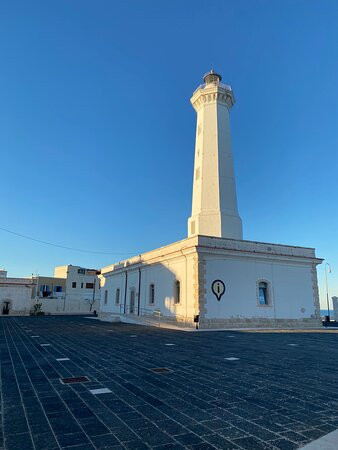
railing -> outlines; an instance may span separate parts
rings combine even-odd
[[[121,303],[120,308],[120,315],[132,315],[134,320],[139,320],[145,323],[160,327],[161,323],[164,324],[170,324],[178,326],[182,326],[185,328],[194,328],[194,322],[192,318],[178,314],[174,314],[171,316],[164,316],[160,310],[156,309],[155,310],[144,308],[140,308],[139,315],[137,305],[131,310],[129,305],[124,306]]]
[[[230,85],[227,85],[220,82],[215,82],[217,81],[210,83],[204,83],[198,86],[196,90],[194,91],[193,96],[199,89],[203,89],[207,86],[210,86],[215,85],[220,87],[228,91],[231,91],[232,93],[232,89]]]
[[[43,300],[44,299],[63,299],[65,296],[65,292],[50,292],[48,295],[44,296],[43,293],[40,292],[38,296],[38,298]]]

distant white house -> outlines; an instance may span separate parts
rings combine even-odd
[[[34,309],[34,305],[41,304],[41,310],[47,314],[92,313],[94,310],[99,311],[100,307],[100,286],[98,276],[100,272],[95,269],[89,269],[78,266],[67,265],[55,267],[55,277],[34,276],[23,278],[8,278],[6,270],[0,268],[0,314],[7,315],[28,315]]]
[[[31,307],[32,291],[35,284],[34,280],[25,278],[15,278],[7,277],[7,271],[1,268],[0,273],[0,314],[5,315],[24,315],[29,314]]]
[[[42,304],[42,310],[46,313],[87,313],[100,310],[100,288],[98,276],[99,272],[95,269],[89,269],[78,266],[68,265],[55,267],[54,272],[54,277],[44,277],[40,276],[34,277],[36,284],[33,294],[34,302]]]
[[[54,268],[54,277],[66,279],[66,304],[70,305],[76,306],[77,304],[79,310],[87,310],[85,311],[99,310],[100,304],[100,285],[98,276],[100,272],[96,269],[91,269],[70,265],[63,266],[59,266]]]

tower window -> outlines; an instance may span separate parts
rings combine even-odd
[[[108,290],[105,290],[104,299],[104,304],[107,304],[108,298]]]
[[[271,303],[269,297],[269,286],[267,282],[265,281],[260,281],[258,284],[258,304],[261,306],[265,306],[270,304]]]
[[[175,282],[174,289],[175,289],[174,296],[174,300],[175,304],[179,304],[180,302],[181,296],[181,292],[180,281],[176,280]]]
[[[153,305],[155,302],[155,286],[152,282],[149,287],[149,304]]]
[[[195,180],[198,180],[200,177],[200,168],[197,168],[195,174]]]

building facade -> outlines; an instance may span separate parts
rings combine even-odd
[[[98,276],[100,272],[98,270],[85,268],[78,266],[67,265],[63,266],[59,266],[54,268],[54,275],[55,279],[63,279],[65,284],[64,310],[68,312],[84,312],[99,311],[100,305],[100,285]]]
[[[35,280],[23,278],[15,278],[7,277],[7,272],[3,268],[0,272],[0,314],[5,315],[24,315],[29,314],[31,307],[32,292],[35,286]]]
[[[98,276],[100,272],[95,269],[89,269],[78,266],[67,265],[54,268],[55,277],[35,276],[24,278],[8,278],[6,270],[0,269],[0,314],[11,315],[27,315],[34,309],[34,305],[41,304],[41,309],[45,314],[90,313],[95,310],[99,312],[100,304],[100,285]]]
[[[161,316],[169,322],[191,322],[199,318],[200,328],[249,327],[312,327],[320,325],[320,314],[316,266],[323,261],[315,256],[315,250],[311,248],[247,241],[243,240],[242,224],[238,211],[230,132],[229,112],[234,103],[234,95],[231,87],[221,82],[221,76],[212,71],[204,77],[204,83],[194,91],[191,102],[197,114],[192,209],[191,216],[188,220],[188,238],[101,269],[101,318],[108,318],[114,315],[141,317],[153,313]]]
[[[108,317],[111,313],[141,316],[153,312],[160,312],[162,317],[172,323],[193,322],[194,316],[199,315],[200,328],[248,327],[315,327],[320,323],[319,302],[316,267],[321,261],[315,257],[315,249],[202,236],[195,236],[111,266],[102,269],[101,294],[101,317]]]
[[[33,290],[32,297],[33,303],[42,303],[41,310],[48,314],[89,313],[95,310],[98,311],[100,307],[100,289],[98,275],[99,272],[95,269],[89,269],[78,266],[68,265],[55,267],[54,272],[54,277],[47,277],[41,276],[33,277],[36,285]]]

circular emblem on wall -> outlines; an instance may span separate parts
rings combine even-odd
[[[216,297],[219,302],[221,298],[225,291],[225,285],[223,281],[219,280],[215,280],[212,284],[212,291]]]

